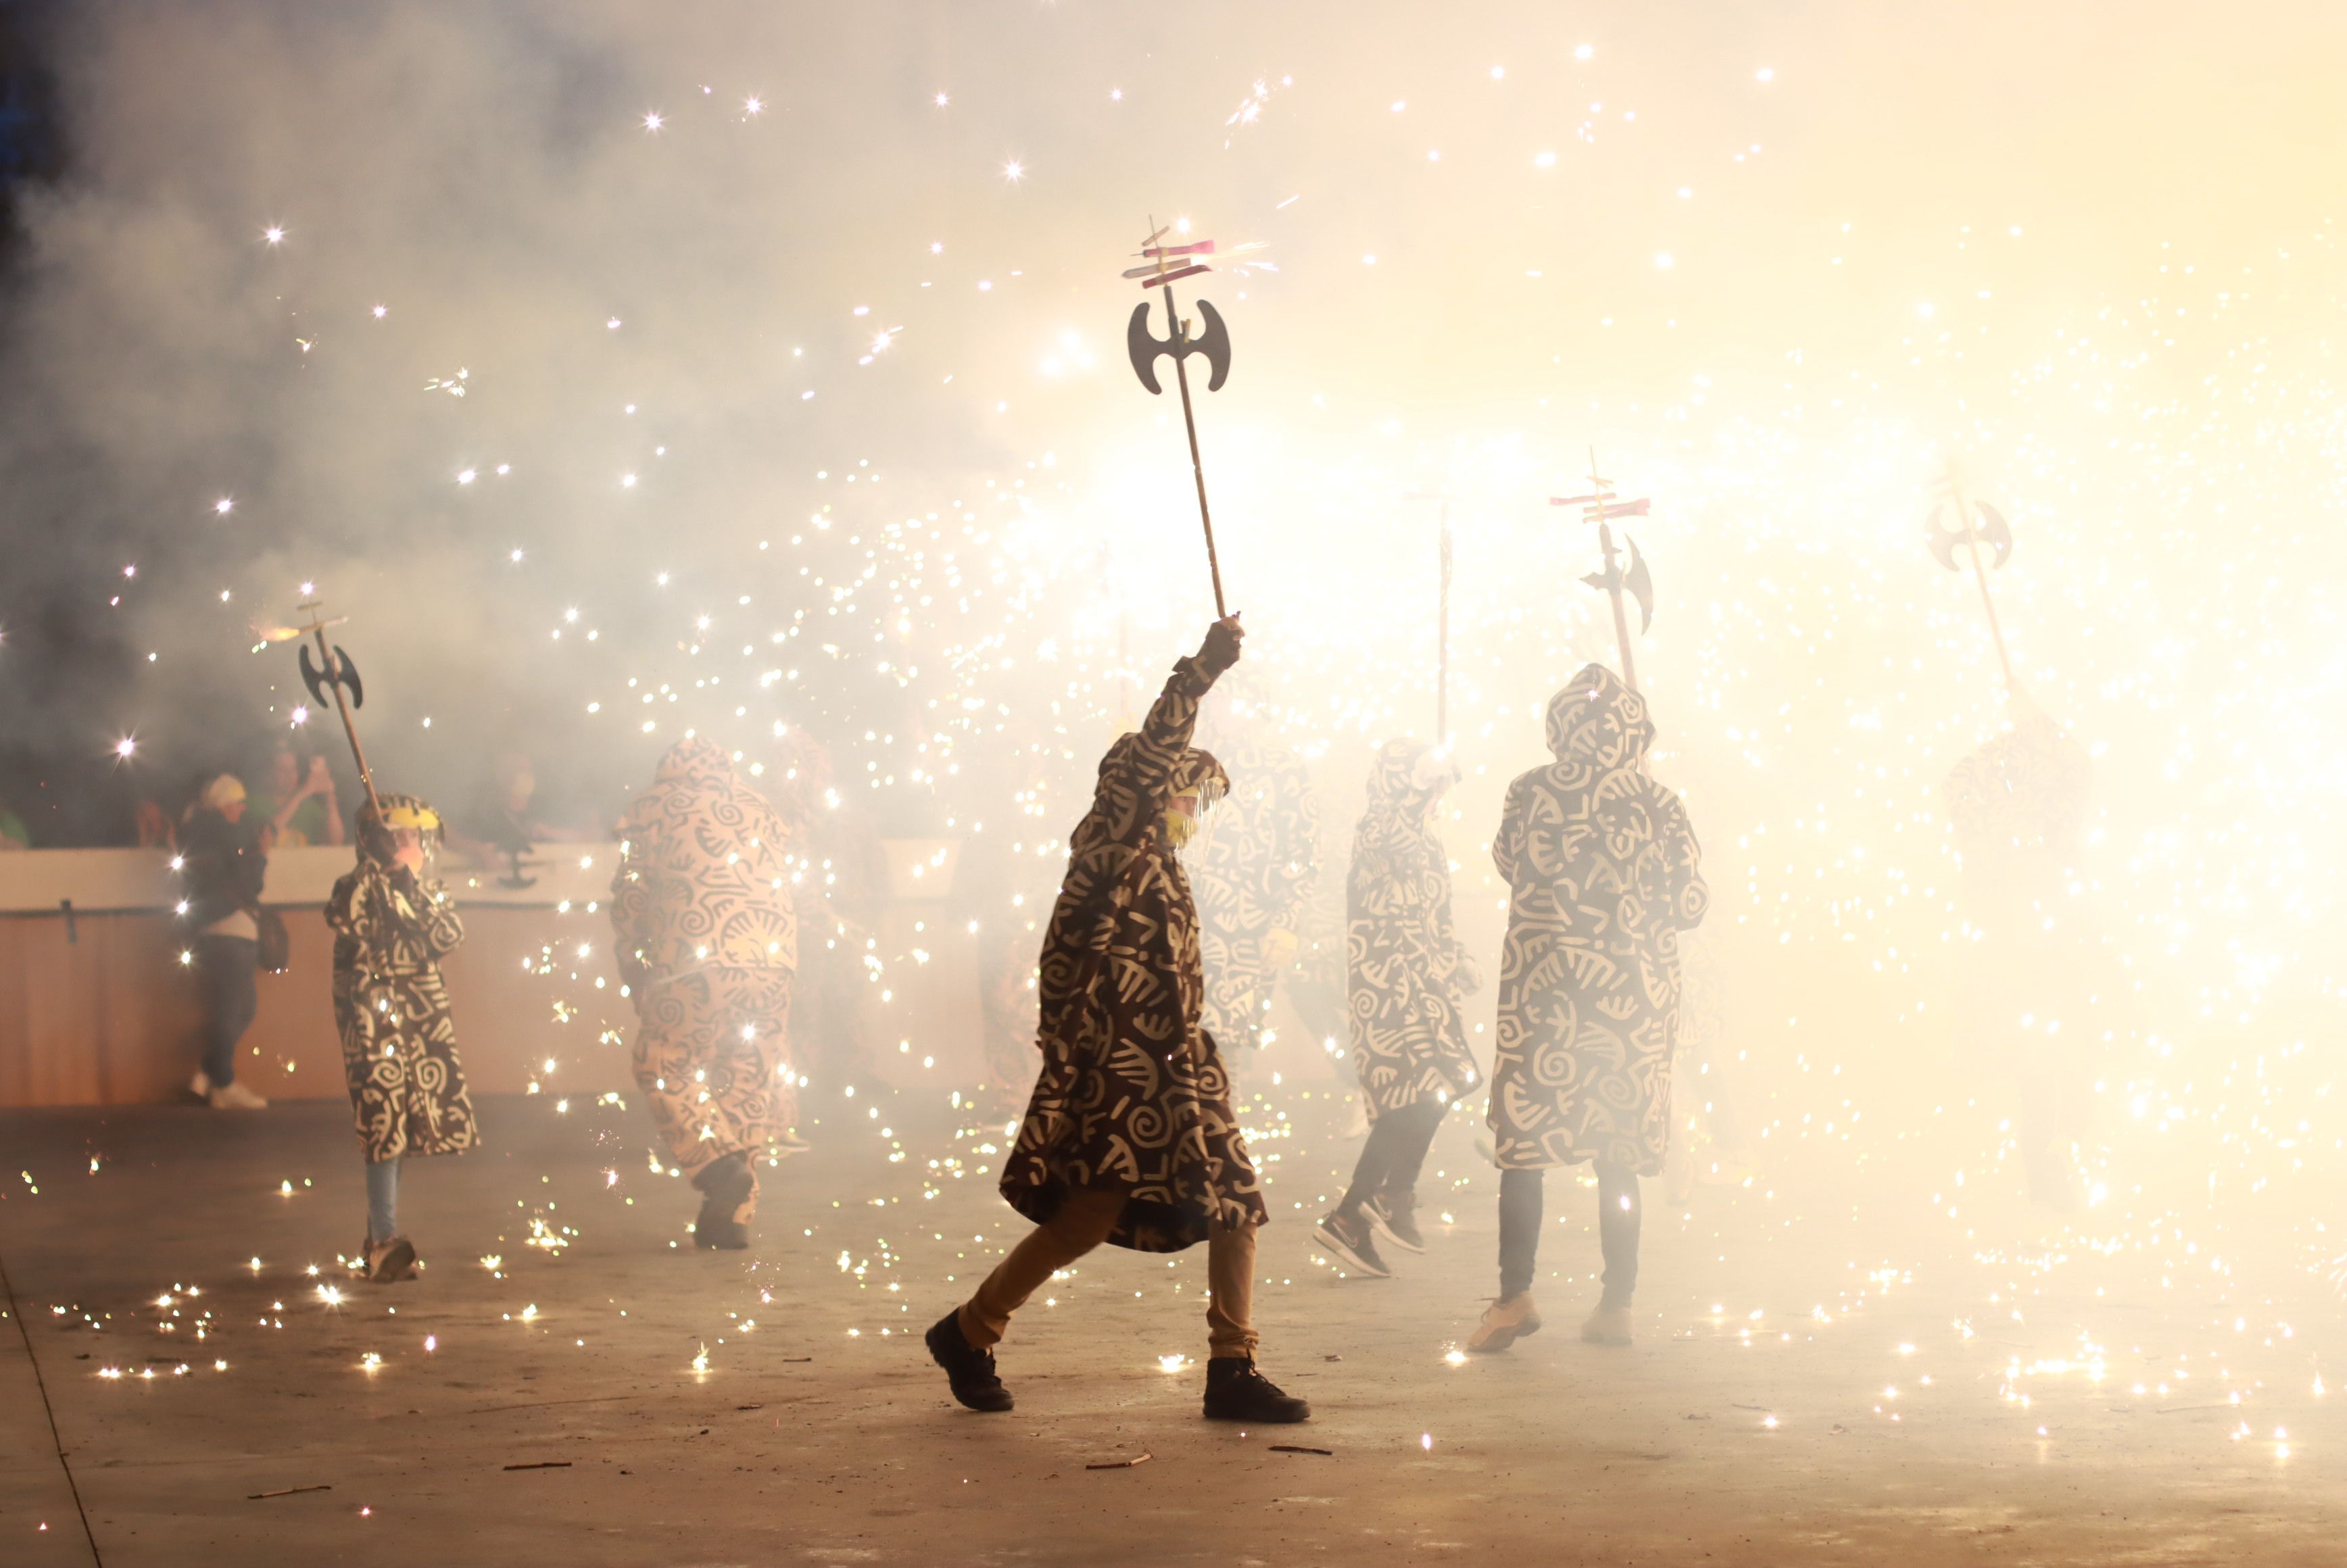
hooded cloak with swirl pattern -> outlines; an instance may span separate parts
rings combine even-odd
[[[1202,1025],[1204,993],[1196,912],[1189,884],[1161,822],[1173,798],[1195,790],[1204,803],[1229,787],[1220,763],[1189,744],[1211,676],[1193,657],[1180,659],[1139,732],[1120,736],[1102,760],[1092,804],[1070,836],[1070,860],[1039,963],[1040,1071],[999,1183],[1006,1200],[1037,1224],[1049,1221],[1070,1188],[1124,1188],[1131,1194],[1110,1241],[1142,1251],[1177,1251],[1204,1238],[1210,1218],[1236,1228],[1262,1224],[1268,1214],[1232,1109],[1227,1078],[1214,1039]]]
[[[1466,1040],[1461,995],[1481,986],[1480,976],[1453,932],[1450,861],[1432,821],[1431,809],[1449,770],[1422,742],[1396,740],[1380,748],[1369,777],[1367,806],[1356,828],[1348,882],[1348,1037],[1371,1119],[1436,1096],[1448,1103],[1481,1081]]]
[[[1199,911],[1205,983],[1205,1025],[1224,1048],[1243,1053],[1261,1046],[1265,1017],[1282,969],[1293,958],[1319,872],[1320,806],[1302,759],[1266,736],[1258,702],[1243,687],[1223,693],[1203,724],[1214,753],[1233,770],[1235,784],[1186,857]],[[1291,940],[1284,955],[1274,943],[1272,933],[1284,931]],[[1229,681],[1243,682],[1245,671],[1235,671]]]
[[[795,1076],[787,1052],[797,941],[790,826],[774,806],[742,778],[727,748],[703,736],[677,743],[661,759],[652,786],[633,799],[620,824],[621,856],[612,882],[610,908],[619,968],[639,1015],[630,1063],[674,1164],[688,1174],[730,1154],[757,1154],[796,1121]],[[745,1224],[752,1210],[745,1204],[733,1216]]]
[[[1511,784],[1492,855],[1512,894],[1498,994],[1498,1038],[1490,1121],[1501,1169],[1541,1169],[1595,1160],[1659,1175],[1668,1143],[1672,1056],[1680,1000],[1679,933],[1700,924],[1707,904],[1697,845],[1677,794],[1649,778],[1640,764],[1655,734],[1644,700],[1602,665],[1588,665],[1548,703],[1546,733],[1555,763],[1522,774]]]
[[[362,808],[358,863],[332,890],[324,915],[334,936],[332,994],[358,1135],[369,1163],[463,1152],[476,1143],[475,1114],[456,1047],[449,1002],[437,963],[463,942],[465,931],[456,909],[439,881],[390,860],[384,834],[373,825],[371,808]],[[430,808],[413,795],[385,793],[378,796],[384,815],[430,815]],[[438,828],[426,829],[427,840],[437,840]]]

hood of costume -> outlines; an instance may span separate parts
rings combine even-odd
[[[610,912],[622,968],[653,984],[707,968],[796,968],[797,938],[790,830],[781,814],[741,776],[728,750],[707,737],[690,737],[671,747],[656,766],[653,784],[632,801],[620,824],[621,856],[612,884]]]

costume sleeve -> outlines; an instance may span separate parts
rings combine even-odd
[[[623,822],[621,851],[610,886],[610,912],[614,936],[616,959],[623,982],[633,985],[647,972],[641,950],[644,938],[644,919],[651,894],[643,866],[645,847],[641,823]]]
[[[1531,777],[1521,776],[1511,784],[1504,801],[1501,821],[1491,846],[1495,867],[1512,887],[1518,884],[1519,873],[1525,862],[1530,810]]]
[[[1093,810],[1114,841],[1137,845],[1167,806],[1174,770],[1192,740],[1202,700],[1214,682],[1192,657],[1184,656],[1177,661],[1158,698],[1154,701],[1133,745],[1125,749],[1122,765],[1102,773],[1094,798]]]
[[[465,928],[454,901],[436,880],[415,879],[415,920],[412,923],[426,954],[436,962],[458,948],[465,939]]]
[[[1668,918],[1683,931],[1700,926],[1708,907],[1708,887],[1699,871],[1700,849],[1682,803],[1674,795],[1667,797],[1659,815],[1660,835],[1667,858],[1667,888],[1672,906]]]
[[[329,927],[339,937],[361,938],[359,916],[361,873],[355,870],[336,880],[324,910]]]

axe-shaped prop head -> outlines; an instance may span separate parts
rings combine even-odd
[[[322,670],[313,661],[309,646],[305,644],[298,650],[298,660],[302,678],[314,701],[322,707],[328,704],[330,689],[339,686],[347,693],[350,707],[354,710],[364,707],[364,687],[359,674],[346,651],[337,645],[332,650],[333,669]]]
[[[1641,636],[1650,630],[1654,606],[1654,596],[1650,573],[1634,539],[1624,535],[1630,552],[1630,563],[1626,571],[1617,563],[1607,570],[1588,574],[1579,580],[1602,591],[1625,591],[1638,603],[1641,612]]]
[[[1159,356],[1171,354],[1178,360],[1194,354],[1204,354],[1212,371],[1206,390],[1218,391],[1227,377],[1230,361],[1230,341],[1225,323],[1210,302],[1200,298],[1194,302],[1205,326],[1201,337],[1190,338],[1185,324],[1177,319],[1172,323],[1171,335],[1162,340],[1152,334],[1148,323],[1149,305],[1146,301],[1136,306],[1128,323],[1128,349],[1131,362],[1143,385],[1154,395],[1163,391],[1153,368]]]
[[[1935,503],[1927,520],[1927,545],[1935,558],[1947,570],[1961,570],[1954,555],[1958,547],[1974,539],[1993,548],[1993,567],[2002,568],[2013,548],[2013,538],[2006,521],[1994,507],[1984,502],[1973,501],[1971,507],[1980,515],[1977,526],[1971,524],[1963,507],[1951,497]]]

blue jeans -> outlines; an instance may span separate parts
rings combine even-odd
[[[198,935],[191,944],[207,1008],[202,1068],[212,1087],[224,1087],[235,1080],[235,1049],[257,1015],[257,942],[251,938],[220,935]]]
[[[371,1244],[386,1241],[397,1234],[396,1214],[397,1190],[401,1161],[396,1158],[384,1162],[368,1162],[365,1167],[365,1181],[368,1203],[368,1239]]]

